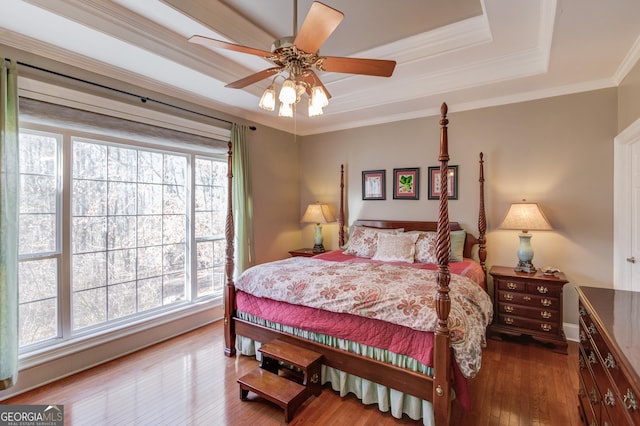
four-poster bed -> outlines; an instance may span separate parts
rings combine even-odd
[[[422,270],[426,265],[399,270],[398,262],[377,263],[364,259],[352,259],[342,253],[330,254],[323,260],[300,258],[274,262],[271,270],[262,273],[261,282],[253,285],[249,277],[257,268],[239,278],[237,286],[233,279],[233,241],[234,237],[232,207],[229,201],[226,231],[227,242],[224,328],[226,356],[234,356],[236,349],[236,336],[262,343],[279,339],[323,355],[323,375],[335,375],[344,373],[434,404],[433,412],[428,414],[421,411],[420,417],[433,419],[436,425],[449,424],[452,390],[464,399],[466,390],[462,376],[472,377],[480,365],[477,346],[463,354],[460,347],[461,341],[484,342],[485,330],[492,315],[490,299],[482,289],[486,288],[486,267],[483,157],[480,153],[480,200],[477,239],[468,233],[464,233],[464,257],[470,259],[473,246],[478,245],[477,257],[480,271],[478,282],[474,284],[471,279],[450,272],[451,233],[462,229],[458,223],[448,221],[447,176],[448,162],[447,105],[441,107],[440,170],[441,187],[438,222],[359,220],[352,225],[366,230],[399,230],[405,235],[421,230],[435,240],[434,270]],[[283,316],[289,315],[290,301],[284,299],[268,300],[278,292],[278,282],[283,281],[281,293],[295,293],[296,298],[301,299],[314,292],[311,286],[302,285],[299,290],[293,289],[299,282],[283,282],[288,278],[277,276],[301,274],[324,276],[342,274],[350,279],[348,286],[336,284],[341,293],[357,292],[355,276],[362,276],[361,271],[383,268],[383,272],[371,279],[379,283],[386,279],[383,275],[415,276],[418,282],[408,284],[410,289],[423,288],[421,279],[434,278],[429,295],[421,295],[423,304],[436,308],[430,314],[408,303],[402,308],[405,315],[399,321],[389,317],[389,335],[407,335],[406,340],[426,341],[419,351],[403,347],[404,342],[386,343],[371,337],[355,349],[346,350],[345,341],[351,343],[359,339],[336,329],[323,335],[324,328],[303,325],[296,327],[284,323]],[[368,312],[361,317],[349,314],[348,307],[326,312],[318,307],[326,305],[325,299],[341,299],[330,283],[319,294],[324,297],[304,302],[310,304],[293,309],[290,317],[315,318],[322,324],[326,317],[335,316],[339,321],[353,322],[356,332],[387,321],[379,312]],[[370,356],[368,345],[390,352],[395,358],[394,348],[401,347],[400,353],[408,356],[410,367],[395,364]],[[341,169],[341,197],[339,211],[339,237],[341,248],[344,243],[344,169]],[[410,316],[412,321],[429,317],[432,325],[428,332],[418,323],[408,323]],[[322,273],[318,263],[332,262],[331,273]],[[381,292],[391,292],[396,283],[384,281]],[[231,162],[231,145],[229,145],[229,196],[232,187]],[[377,301],[360,303],[354,310],[364,311]],[[337,263],[344,263],[349,270],[339,273]],[[455,266],[456,272],[468,269],[462,264]],[[260,310],[265,302],[270,302],[268,309]],[[426,348],[431,348],[428,354],[421,353]],[[328,297],[327,288],[335,291]],[[337,338],[335,345],[326,342]],[[452,332],[455,338],[452,345]]]

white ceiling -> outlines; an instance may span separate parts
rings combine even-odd
[[[259,110],[257,103],[269,79],[240,90],[225,88],[226,84],[273,65],[264,59],[250,55],[220,50],[215,51],[186,41],[194,33],[268,51],[274,39],[293,34],[293,0],[3,0],[0,18],[0,43],[180,98],[288,132],[304,135],[438,114],[441,102],[448,102],[450,112],[616,86],[640,57],[640,2],[636,0],[406,0],[325,0],[326,4],[345,13],[344,20],[319,51],[323,55],[397,60],[396,72],[388,78],[317,72],[333,97],[323,116],[308,118],[302,107],[294,119],[278,118],[276,113]],[[311,5],[311,0],[298,0],[298,28]]]

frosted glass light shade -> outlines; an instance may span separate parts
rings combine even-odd
[[[295,81],[291,80],[292,79],[288,79],[284,81],[284,82],[280,92],[279,97],[280,102],[288,104],[292,104],[296,102],[297,96],[296,85]]]
[[[273,83],[263,93],[259,103],[259,107],[265,110],[270,111],[274,111],[275,107],[275,99],[276,95]]]

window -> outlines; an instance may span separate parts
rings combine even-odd
[[[60,184],[59,155],[62,136],[58,134],[47,134],[35,132],[21,132],[19,144],[19,171],[20,175],[19,212],[19,251],[20,255],[19,272],[19,345],[23,346],[41,340],[59,337],[58,304],[58,289],[59,267],[61,258],[60,243]]]
[[[20,264],[19,269],[20,349],[41,348],[62,341],[172,311],[191,304],[221,296],[224,282],[224,230],[226,213],[227,159],[189,149],[174,150],[110,138],[86,137],[68,129],[53,129],[35,125],[20,131]],[[191,247],[196,247],[195,258],[191,258]]]

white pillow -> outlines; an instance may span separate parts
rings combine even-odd
[[[416,248],[415,261],[419,263],[427,263],[434,264],[438,263],[437,256],[437,233],[428,231],[417,231],[416,233],[418,237],[415,244]]]
[[[378,235],[377,248],[375,253],[372,259],[381,261],[413,263],[415,255],[415,244],[419,235],[412,233],[388,234],[381,234]]]
[[[348,246],[343,253],[350,255],[367,258],[372,258],[376,252],[378,239],[378,235],[385,234],[393,234],[400,233],[405,230],[401,228],[397,229],[382,229],[358,226],[354,226],[348,242]]]

